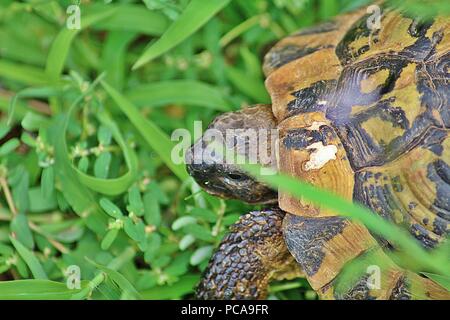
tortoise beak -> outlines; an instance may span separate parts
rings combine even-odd
[[[194,145],[186,153],[186,167],[188,172],[203,189],[210,194],[216,196],[226,199],[239,199],[250,204],[272,204],[278,202],[277,192],[253,179],[244,172],[236,171],[236,168],[218,163],[205,161],[201,162],[199,158],[195,158]]]
[[[198,144],[203,142],[200,140],[195,144],[190,147],[186,152],[185,157],[186,168],[190,176],[192,176],[203,188],[207,189],[208,182],[213,174],[212,165],[207,163],[203,161],[201,149],[197,149],[199,145]]]

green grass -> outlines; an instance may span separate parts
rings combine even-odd
[[[113,1],[110,5],[100,1],[81,2],[82,30],[65,29],[66,8],[76,1],[5,1],[0,3],[0,181],[0,298],[95,299],[141,298],[148,299],[169,299],[192,298],[193,290],[212,252],[229,227],[241,215],[254,208],[236,201],[224,201],[203,193],[187,174],[184,167],[171,162],[170,153],[173,143],[169,138],[173,129],[186,128],[192,133],[194,120],[207,124],[219,113],[251,104],[269,101],[260,67],[265,51],[277,40],[298,29],[327,19],[368,1],[244,0],[210,0],[206,6],[203,1],[173,0]],[[274,299],[316,299],[305,279],[272,283],[270,293]],[[81,271],[80,289],[67,290],[65,269],[75,264]],[[383,222],[364,221],[378,229]]]

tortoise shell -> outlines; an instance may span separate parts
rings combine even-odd
[[[263,69],[266,75],[266,86],[271,96],[273,106],[259,106],[219,116],[212,124],[213,128],[223,131],[230,128],[278,128],[279,135],[276,164],[280,171],[336,193],[350,201],[359,202],[373,211],[410,231],[425,248],[433,248],[448,238],[450,215],[450,143],[449,77],[448,70],[450,38],[450,18],[436,17],[430,21],[417,20],[392,9],[384,9],[380,22],[381,29],[368,28],[366,8],[339,17],[335,20],[300,32],[281,40],[266,56]],[[198,296],[205,298],[264,298],[269,280],[304,275],[314,290],[324,299],[450,299],[448,290],[418,273],[419,267],[389,258],[385,248],[396,249],[394,245],[372,235],[364,225],[340,216],[336,212],[293,197],[278,189],[278,208],[247,214],[234,225],[211,260],[199,287]],[[244,175],[242,179],[232,178],[229,173],[242,173],[238,168],[217,162],[200,161],[198,165],[188,165],[188,170],[208,192],[225,197],[232,197],[252,203],[263,203],[260,198],[274,200],[261,191],[268,187]],[[378,268],[379,286],[369,286],[369,270],[372,266]],[[203,148],[206,142],[201,139],[195,144]],[[193,159],[194,153],[189,151],[186,158]]]
[[[446,17],[436,17],[431,21],[419,21],[392,9],[383,9],[380,30],[370,30],[367,24],[369,16],[364,9],[338,17],[336,20],[299,32],[282,40],[265,56],[264,71],[267,77],[266,85],[272,99],[272,109],[277,120],[281,135],[278,165],[281,171],[308,181],[318,186],[333,190],[342,196],[365,205],[385,218],[406,227],[428,249],[445,240],[449,232],[450,212],[450,109],[449,105],[450,19]],[[297,200],[281,192],[279,196],[280,208],[292,214],[315,217],[336,215],[331,212],[320,210],[304,201]]]

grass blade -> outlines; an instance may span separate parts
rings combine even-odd
[[[55,96],[59,94],[59,91],[51,87],[41,87],[37,88],[28,88],[20,91],[15,95],[11,98],[9,106],[7,124],[8,126],[11,125],[11,122],[14,117],[15,108],[17,103],[19,99],[24,98],[46,98]]]
[[[120,5],[110,4],[106,5],[102,4],[94,4],[87,7],[88,15],[100,13],[106,9],[114,9],[115,13],[108,17],[99,21],[92,26],[93,29],[98,30],[121,31],[137,32],[149,35],[158,36],[164,33],[168,25],[168,19],[161,13],[149,10],[140,5],[134,5],[128,4]]]
[[[137,61],[132,69],[136,69],[171,49],[176,46],[195,32],[231,1],[229,0],[210,0],[206,1],[202,0],[192,0],[188,5],[178,20],[171,25],[167,31],[163,34],[161,38],[151,45],[145,51]]]
[[[0,281],[0,300],[68,300],[74,294],[82,290],[86,286],[86,281],[81,281],[81,289],[69,289],[65,283],[63,283],[47,280],[16,280],[12,281]]]
[[[73,29],[63,28],[56,37],[52,44],[47,58],[46,69],[45,71],[51,84],[56,85],[59,81],[73,40],[78,33],[83,29],[88,27],[91,25],[108,17],[115,12],[115,9],[109,9],[93,15],[82,17],[82,26],[81,30]],[[50,99],[50,103],[53,113],[59,112],[60,107],[58,101],[55,99]]]
[[[125,114],[151,147],[157,152],[167,166],[182,180],[189,178],[184,165],[182,164],[175,164],[171,159],[171,154],[173,146],[173,142],[169,138],[159,127],[149,120],[145,119],[139,112],[137,108],[127,99],[116,90],[105,82],[102,81],[102,85],[107,92],[121,110]]]
[[[69,119],[69,114],[57,116],[49,129],[49,136],[55,151],[55,175],[60,181],[62,190],[67,200],[75,212],[83,218],[90,229],[99,235],[103,235],[106,231],[107,221],[107,216],[99,206],[95,195],[83,186],[80,182],[77,173],[72,167],[67,149],[67,145],[65,135],[61,134],[67,130]],[[90,87],[74,102],[69,110],[74,109],[95,86],[98,82],[94,81]]]
[[[102,65],[103,69],[106,73],[106,81],[119,90],[122,89],[125,77],[126,65],[126,56],[128,47],[133,40],[139,35],[139,34],[122,31],[114,31],[109,33],[104,45],[102,53]]]
[[[427,276],[429,278],[438,283],[445,288],[450,291],[450,277],[443,276],[438,274],[428,273],[424,273],[426,272],[422,273]]]
[[[231,109],[230,104],[226,102],[218,88],[209,85],[198,81],[188,80],[174,80],[170,81],[163,81],[149,84],[138,87],[128,92],[126,96],[134,103],[139,106],[152,106],[157,107],[172,104],[179,104],[199,106],[221,111],[228,111]]]
[[[255,78],[251,78],[244,72],[236,68],[230,66],[226,66],[225,72],[227,76],[231,83],[243,93],[248,96],[252,98],[254,102],[263,103],[270,103],[270,97],[264,85],[262,79]]]
[[[3,59],[4,60],[0,60],[0,76],[5,78],[23,83],[29,85],[46,85],[48,82],[48,78],[44,70],[34,67],[27,65],[20,64],[8,61]]]

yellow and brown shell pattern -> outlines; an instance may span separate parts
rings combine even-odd
[[[363,204],[385,218],[406,228],[427,249],[434,248],[448,237],[450,217],[450,74],[450,17],[437,16],[427,21],[410,17],[395,10],[383,8],[379,28],[375,30],[367,25],[368,16],[365,9],[341,16],[335,20],[282,39],[265,57],[264,71],[267,77],[266,84],[272,99],[272,108],[281,132],[279,164],[281,170]],[[336,264],[345,264],[351,257],[362,253],[368,247],[358,242],[358,233],[364,239],[366,232],[356,225],[345,235],[346,220],[341,220],[332,213],[317,209],[309,204],[280,193],[279,198],[280,208],[295,215],[284,223],[288,245],[290,236],[295,237],[295,229],[302,225],[302,232],[316,233],[319,220],[315,220],[308,231],[308,219],[326,219],[327,231],[323,231],[322,244],[337,252],[342,248],[341,256],[352,250],[347,258],[333,258],[333,254],[318,253],[322,259],[320,268],[312,262],[302,265],[312,286],[325,291],[325,284],[336,276]],[[323,148],[333,143],[338,146],[331,158],[343,160],[318,164],[304,163],[319,146]],[[308,147],[316,143],[316,149]],[[297,260],[307,259],[300,255]],[[332,249],[330,242],[336,242]]]

